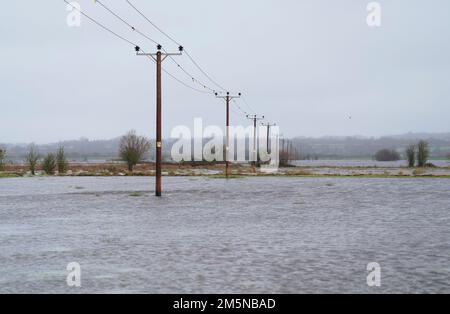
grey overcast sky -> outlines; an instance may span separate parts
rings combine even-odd
[[[282,133],[288,136],[360,135],[371,136],[412,132],[450,132],[450,0],[379,0],[382,7],[382,24],[380,28],[369,28],[366,22],[368,0],[140,0],[133,0],[134,4],[163,29],[181,42],[216,81],[233,91],[241,91],[252,108],[280,125]],[[43,143],[83,137],[101,139],[116,137],[131,129],[150,136],[154,136],[155,104],[155,65],[145,58],[135,56],[134,49],[83,18],[80,28],[68,28],[66,5],[62,0],[4,1],[0,15],[0,143],[29,142]],[[205,125],[224,125],[225,106],[213,97],[192,91],[166,76],[164,80],[164,129],[166,137],[174,125],[192,125],[194,117],[203,117]],[[134,33],[91,0],[79,0],[83,10],[114,30],[149,50],[154,50],[154,44]],[[159,41],[169,51],[177,47],[160,34],[121,0],[102,0],[142,31]],[[184,55],[176,59],[200,79],[209,83]],[[170,72],[189,84],[189,78],[166,60],[165,65]],[[248,123],[235,106],[231,116],[235,124]]]

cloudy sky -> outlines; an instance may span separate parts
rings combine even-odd
[[[369,28],[366,22],[368,0],[166,0],[133,0],[134,4],[163,29],[184,45],[199,64],[222,86],[245,94],[248,105],[239,103],[243,111],[255,111],[278,123],[286,136],[361,135],[374,136],[411,132],[450,132],[450,2],[446,0],[399,0],[379,1],[382,7],[382,24],[380,28]],[[61,0],[38,1],[4,1],[0,16],[0,142],[33,142],[42,143],[82,137],[101,139],[116,137],[131,129],[150,136],[154,136],[155,104],[155,66],[148,59],[134,55],[133,47],[109,34],[85,18],[81,19],[81,27],[68,27],[66,4]],[[224,125],[225,105],[210,95],[196,92],[164,76],[164,119],[166,136],[174,125],[192,125],[194,117],[202,117],[206,125]],[[83,11],[147,50],[156,50],[153,43],[133,32],[92,0],[79,0]],[[108,6],[141,31],[162,44],[168,50],[176,50],[176,46],[154,29],[122,0],[102,0]],[[187,57],[177,57],[177,61],[196,77],[210,86],[215,86],[196,69]],[[188,84],[193,82],[169,60],[165,60],[166,69]],[[240,109],[233,105],[232,119],[235,124],[248,123]]]

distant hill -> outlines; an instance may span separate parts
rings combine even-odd
[[[42,156],[52,152],[56,152],[59,147],[64,147],[67,156],[70,161],[81,161],[112,160],[118,158],[118,153],[120,138],[119,137],[107,140],[90,140],[86,138],[81,138],[77,140],[71,140],[41,145],[36,145],[36,146]],[[0,147],[6,148],[8,160],[13,161],[23,160],[25,157],[31,144],[0,144]],[[146,157],[147,160],[154,160],[154,151],[152,150]],[[170,146],[166,145],[166,153],[168,153]],[[154,141],[152,141],[152,147],[155,147]]]
[[[441,140],[446,141],[450,141],[450,132],[446,132],[448,133],[409,133],[398,135],[392,135],[384,136],[388,138],[399,139],[409,140],[426,139]]]
[[[298,137],[293,139],[294,146],[299,150],[301,157],[306,159],[313,158],[369,158],[375,155],[380,149],[392,149],[397,151],[403,155],[407,146],[416,143],[421,140],[427,140],[430,145],[431,157],[440,158],[446,157],[450,152],[450,133],[439,133],[435,134],[431,133],[409,133],[409,134],[386,136],[378,138],[352,137],[332,137],[312,138]]]
[[[40,154],[44,155],[51,152],[55,152],[60,146],[64,147],[69,159],[81,160],[91,158],[111,158],[117,155],[118,146],[119,142],[119,138],[108,140],[91,140],[84,138],[78,140],[62,141],[63,142],[41,145],[37,145]],[[27,152],[30,144],[5,144],[0,146],[6,147],[8,158],[17,159],[23,158]]]
[[[322,137],[318,138],[304,137],[297,137],[292,139],[293,144],[303,159],[346,158],[372,158],[378,150],[387,148],[396,150],[403,155],[405,149],[409,144],[418,142],[419,140],[424,139],[430,143],[431,155],[436,158],[445,158],[450,152],[450,133],[409,133],[401,135],[392,135],[375,138],[357,136],[341,137]],[[42,155],[56,151],[60,145],[64,147],[70,160],[82,161],[85,160],[109,160],[117,158],[118,149],[120,138],[115,138],[107,140],[90,140],[86,138],[80,138],[80,139],[42,145],[38,145],[38,149]],[[27,152],[29,144],[0,144],[0,147],[6,148],[7,152],[7,159],[14,161],[23,159]],[[164,156],[169,157],[173,140],[166,140],[164,147]],[[146,159],[154,160],[154,151],[153,148]],[[155,147],[153,140],[152,147]]]

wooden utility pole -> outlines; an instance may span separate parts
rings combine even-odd
[[[261,123],[262,126],[266,126],[267,128],[267,153],[269,154],[271,153],[270,144],[269,146],[270,131],[271,127],[276,126],[276,123],[272,123],[268,122],[266,123]]]
[[[227,92],[226,96],[221,96],[217,93],[215,93],[216,97],[219,98],[225,99],[226,103],[226,150],[225,157],[226,169],[225,174],[226,172],[226,177],[229,178],[230,172],[230,166],[229,168],[230,160],[229,156],[230,142],[230,101],[233,99],[242,97],[240,92],[238,95],[231,96],[229,92]]]
[[[247,119],[253,120],[254,129],[253,148],[253,159],[254,161],[252,162],[253,166],[256,166],[257,160],[257,121],[259,120],[263,120],[264,118],[264,116],[256,115],[247,115]]]
[[[162,196],[162,62],[169,56],[177,56],[182,54],[183,48],[181,45],[178,53],[171,53],[161,52],[162,46],[158,44],[156,53],[140,53],[140,48],[138,47],[135,48],[137,55],[142,56],[149,56],[155,61],[157,66],[156,77],[156,165],[155,194],[158,198]]]

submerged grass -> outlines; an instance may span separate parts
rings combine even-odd
[[[253,176],[239,175],[231,175],[227,177],[227,176],[223,174],[220,174],[216,175],[208,175],[204,176],[207,178],[214,179],[244,179],[248,177],[252,177]]]
[[[0,172],[0,178],[16,178],[20,177],[20,175],[13,173]]]
[[[191,172],[181,172],[170,171],[163,175],[166,177],[187,177],[196,178],[219,179],[241,179],[257,177],[260,178],[316,178],[372,178],[395,179],[415,179],[420,178],[427,179],[450,179],[450,174],[427,174],[424,169],[419,168],[414,170],[411,174],[405,173],[405,171],[401,170],[395,173],[389,173],[387,172],[375,174],[367,173],[359,173],[355,171],[348,173],[315,173],[307,169],[298,169],[298,170],[275,173],[257,173],[235,172],[227,178],[225,174],[203,174]],[[140,177],[144,176],[153,177],[154,173],[135,172],[133,173],[117,173],[119,174],[100,172],[84,172],[80,173],[67,175],[62,175],[59,177],[115,177],[119,176]],[[0,172],[0,178],[16,178],[23,177],[25,175],[11,172]]]

